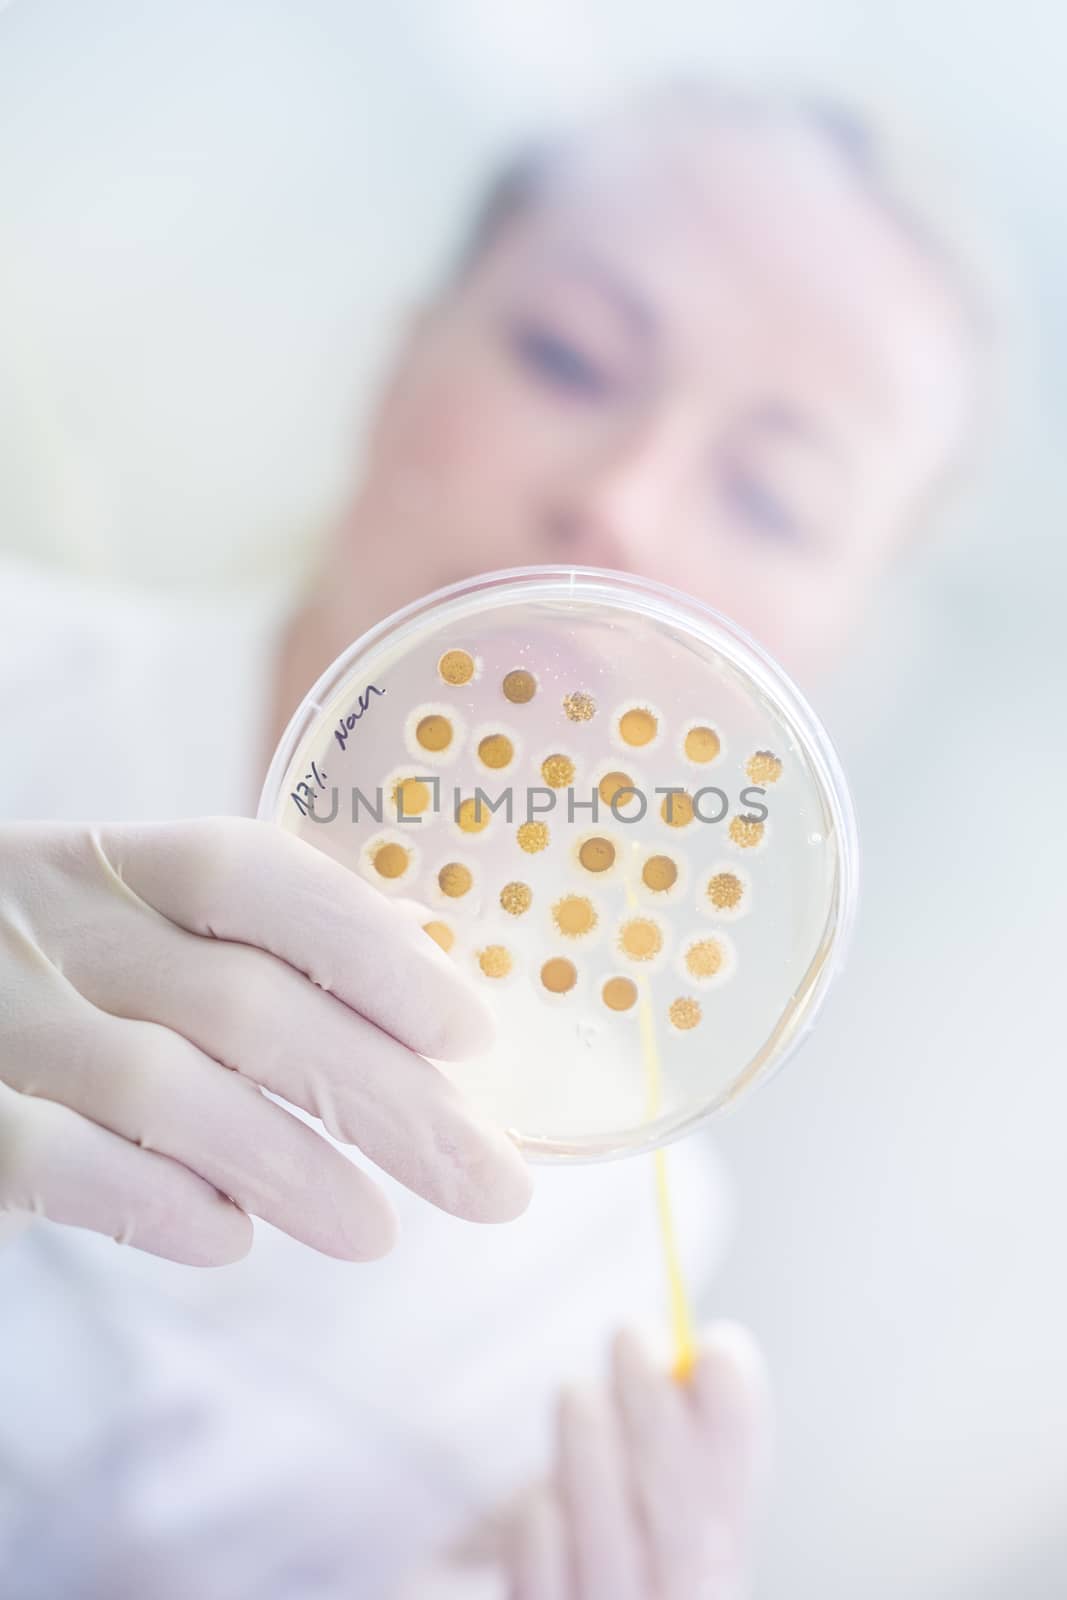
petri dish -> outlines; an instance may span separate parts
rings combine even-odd
[[[334,857],[388,897],[397,897],[484,994],[498,1019],[498,1037],[491,1052],[442,1069],[535,1160],[595,1160],[659,1148],[727,1107],[782,1065],[810,1029],[844,955],[856,903],[857,851],[853,810],[838,759],[819,720],[783,671],[733,623],[686,594],[629,575],[591,569],[537,567],[500,572],[448,587],[396,613],[359,639],[323,674],[290,721],[267,775],[258,814]]]

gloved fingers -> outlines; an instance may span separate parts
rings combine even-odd
[[[597,1600],[610,1595],[613,1600],[643,1600],[648,1593],[646,1559],[631,1497],[622,1439],[614,1409],[600,1391],[571,1389],[562,1394],[557,1415],[557,1489],[569,1548],[574,1600]]]
[[[634,1498],[644,1535],[651,1589],[659,1600],[729,1600],[737,1595],[743,1574],[744,1537],[754,1489],[753,1465],[766,1437],[766,1404],[760,1357],[750,1337],[734,1325],[722,1324],[708,1332],[692,1376],[684,1381],[675,1380],[631,1332],[621,1334],[614,1345],[614,1392],[624,1436]]]
[[[235,1262],[246,1254],[252,1242],[252,1222],[239,1208],[187,1168],[162,1155],[140,1149],[63,1105],[19,1094],[0,1081],[0,1209],[38,1214],[57,1222],[80,1226],[177,1262],[203,1267]]]
[[[743,1531],[767,1468],[771,1442],[771,1405],[765,1364],[754,1340],[742,1326],[724,1320],[709,1328],[703,1340],[701,1352],[685,1391],[698,1426],[705,1478],[715,1502],[727,1508],[739,1533]]]
[[[676,1482],[676,1521],[673,1528],[661,1521],[653,1550],[662,1600],[736,1600],[743,1590],[746,1540],[760,1464],[765,1456],[768,1410],[762,1362],[750,1337],[735,1325],[721,1324],[708,1331],[691,1377],[674,1388],[685,1410],[687,1444],[680,1457],[687,1470]]]
[[[12,1085],[60,1102],[144,1150],[156,1152],[178,1162],[240,1206],[323,1253],[347,1260],[369,1260],[385,1254],[396,1240],[396,1220],[387,1198],[375,1183],[307,1125],[264,1096],[252,1083],[220,1065],[184,1038],[155,1023],[110,1017],[83,1001],[66,1014],[34,1061],[13,1059],[6,1073]]]
[[[408,916],[395,914],[386,897],[343,866],[276,826],[239,818],[208,818],[186,823],[106,830],[98,838],[106,863],[118,880],[169,920],[195,934],[257,946],[279,958],[418,1053],[438,1059],[457,1059],[489,1049],[495,1032],[491,1014],[476,989]]]
[[[531,1491],[516,1510],[510,1535],[508,1555],[508,1600],[571,1600],[572,1593],[569,1574],[569,1556],[563,1519],[557,1497],[549,1485],[542,1485]]]
[[[612,1387],[623,1439],[634,1506],[644,1532],[653,1593],[674,1594],[669,1585],[672,1568],[691,1565],[684,1548],[691,1541],[690,1506],[694,1491],[693,1477],[698,1468],[685,1401],[679,1385],[649,1351],[635,1333],[627,1329],[618,1335],[613,1347]]]
[[[470,1220],[507,1221],[520,1214],[530,1200],[530,1170],[505,1133],[475,1118],[456,1088],[439,1069],[272,955],[245,945],[196,937],[163,922],[147,922],[123,962],[99,965],[73,951],[67,973],[91,1002],[112,1014],[162,1024],[229,1068],[316,1116],[336,1139],[355,1145],[391,1176],[439,1207]],[[333,1151],[330,1159],[356,1171]]]

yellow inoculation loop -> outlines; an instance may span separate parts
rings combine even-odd
[[[672,1203],[666,1150],[658,1149],[654,1156],[657,1207],[667,1275],[670,1320],[675,1354],[671,1375],[678,1381],[687,1381],[695,1365],[696,1347],[690,1307],[682,1270]],[[661,1111],[662,1095],[661,1070],[647,977],[640,975],[639,980],[639,1023],[646,1078],[646,1115],[651,1119]],[[632,912],[639,905],[628,872],[625,879],[627,901]]]

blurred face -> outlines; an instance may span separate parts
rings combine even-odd
[[[569,563],[626,569],[692,592],[739,622],[803,677],[840,650],[919,504],[954,449],[965,421],[967,370],[957,311],[935,268],[817,135],[794,128],[610,129],[545,197],[503,228],[457,286],[423,318],[393,377],[373,432],[367,477],[345,531],[347,557],[364,587],[373,580],[375,616],[448,581],[515,564]]]

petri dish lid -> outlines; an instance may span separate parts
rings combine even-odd
[[[626,574],[590,569],[540,567],[499,572],[446,588],[396,613],[355,642],[323,675],[294,715],[270,766],[258,812],[360,874],[385,896],[401,898],[486,996],[497,1018],[498,1039],[484,1056],[442,1068],[535,1159],[594,1160],[655,1148],[691,1129],[781,1066],[810,1028],[843,956],[854,912],[858,868],[854,815],[840,765],[824,729],[786,674],[734,624],[688,595]]]

